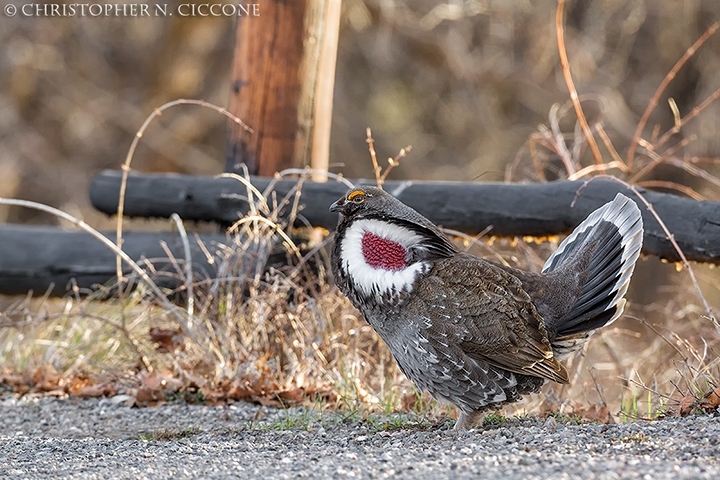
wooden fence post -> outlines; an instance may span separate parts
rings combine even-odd
[[[313,169],[327,171],[329,166],[329,152],[335,75],[341,14],[341,0],[318,0],[324,7],[324,11],[318,12],[324,16],[321,20],[323,25],[318,64],[318,77],[314,87],[314,100],[312,126],[312,139],[310,164]],[[316,171],[312,176],[313,181],[326,181],[328,176]]]
[[[233,122],[229,122],[226,171],[238,171],[241,164],[245,164],[252,175],[271,176],[276,172],[289,167],[303,167],[311,164],[311,157],[325,160],[312,160],[313,166],[327,169],[327,161],[332,97],[339,22],[340,0],[294,0],[285,2],[273,1],[264,3],[259,17],[239,17],[237,26],[231,97],[228,111],[239,117],[253,129],[253,133],[246,132]]]

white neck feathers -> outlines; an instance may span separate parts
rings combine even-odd
[[[418,274],[427,271],[429,265],[425,262],[417,262],[399,270],[388,270],[380,268],[375,268],[368,264],[362,252],[362,243],[363,235],[367,232],[402,245],[406,250],[422,242],[422,236],[403,227],[379,220],[361,219],[354,222],[348,227],[341,244],[341,266],[352,279],[356,287],[360,289],[365,296],[374,296],[380,302],[384,296],[393,297],[401,292],[410,290]]]

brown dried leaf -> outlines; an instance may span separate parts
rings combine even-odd
[[[306,395],[305,389],[301,388],[295,388],[276,393],[277,395],[285,404],[297,404],[301,403],[304,399]]]
[[[253,396],[252,399],[253,402],[258,403],[263,406],[271,406],[277,408],[282,408],[286,406],[280,401],[276,397],[264,396]]]
[[[92,380],[87,377],[83,376],[75,376],[64,379],[64,383],[67,391],[72,394],[77,394],[81,390],[94,384]]]
[[[691,414],[695,411],[696,398],[692,396],[685,396],[680,400],[679,409],[679,415],[683,416]]]
[[[226,404],[228,399],[226,391],[220,390],[216,388],[215,389],[205,386],[200,389],[206,404],[213,406]]]
[[[59,388],[62,378],[51,365],[46,366],[42,366],[35,369],[29,376],[27,383],[33,386],[33,390],[37,392],[53,392]]]
[[[719,387],[705,395],[701,403],[700,402],[700,407],[706,410],[710,410],[715,409],[720,405],[720,387]]]
[[[165,403],[165,397],[163,391],[160,389],[153,389],[146,386],[142,386],[136,390],[135,403],[138,407],[152,407],[161,405]]]
[[[238,383],[234,383],[226,392],[225,396],[229,399],[236,400],[240,400],[249,401],[254,395],[253,389],[248,387],[247,385],[243,385]]]
[[[81,398],[88,398],[107,397],[115,395],[118,389],[116,387],[109,385],[89,385],[77,390],[74,394]]]
[[[161,384],[165,391],[174,393],[185,389],[186,387],[185,383],[181,380],[177,378],[173,377],[166,377],[168,376],[162,378]]]
[[[614,423],[610,410],[606,405],[604,405],[598,408],[595,404],[587,408],[580,408],[576,407],[573,409],[575,414],[579,416],[583,419],[592,422],[604,423],[605,424]]]
[[[16,388],[22,386],[26,386],[26,381],[24,377],[20,375],[12,375],[8,374],[0,376],[0,384],[5,384],[12,387]]]
[[[151,340],[156,344],[156,350],[161,353],[166,353],[184,350],[184,341],[185,335],[181,329],[167,329],[156,327],[151,327],[148,332]]]
[[[402,396],[401,401],[402,409],[405,411],[414,411],[418,403],[419,398],[417,392],[409,392]]]
[[[164,385],[164,380],[162,376],[156,371],[146,376],[142,379],[142,385],[147,388],[151,390],[157,390],[161,389]]]

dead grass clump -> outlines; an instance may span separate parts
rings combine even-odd
[[[389,353],[341,294],[325,281],[328,270],[324,249],[327,238],[315,244],[313,229],[292,227],[298,220],[302,182],[285,198],[275,198],[273,191],[259,192],[251,186],[247,177],[233,176],[246,186],[251,211],[228,230],[228,244],[204,246],[217,268],[216,278],[193,278],[180,259],[173,259],[181,288],[175,292],[164,292],[160,300],[151,279],[147,278],[123,298],[109,302],[77,295],[61,300],[27,298],[5,310],[0,325],[0,384],[19,394],[114,395],[117,401],[143,406],[159,404],[174,398],[215,403],[245,400],[280,406],[320,401],[322,406],[364,410],[394,409],[402,397],[412,391],[407,381],[403,381]],[[266,267],[271,256],[284,252],[288,265],[280,269]],[[165,295],[184,299],[184,305],[168,304]],[[137,275],[122,282],[136,283]]]

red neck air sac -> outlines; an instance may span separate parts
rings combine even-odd
[[[362,251],[364,258],[368,265],[374,268],[395,271],[402,270],[408,266],[406,262],[406,250],[402,245],[369,232],[364,232],[362,239]]]

